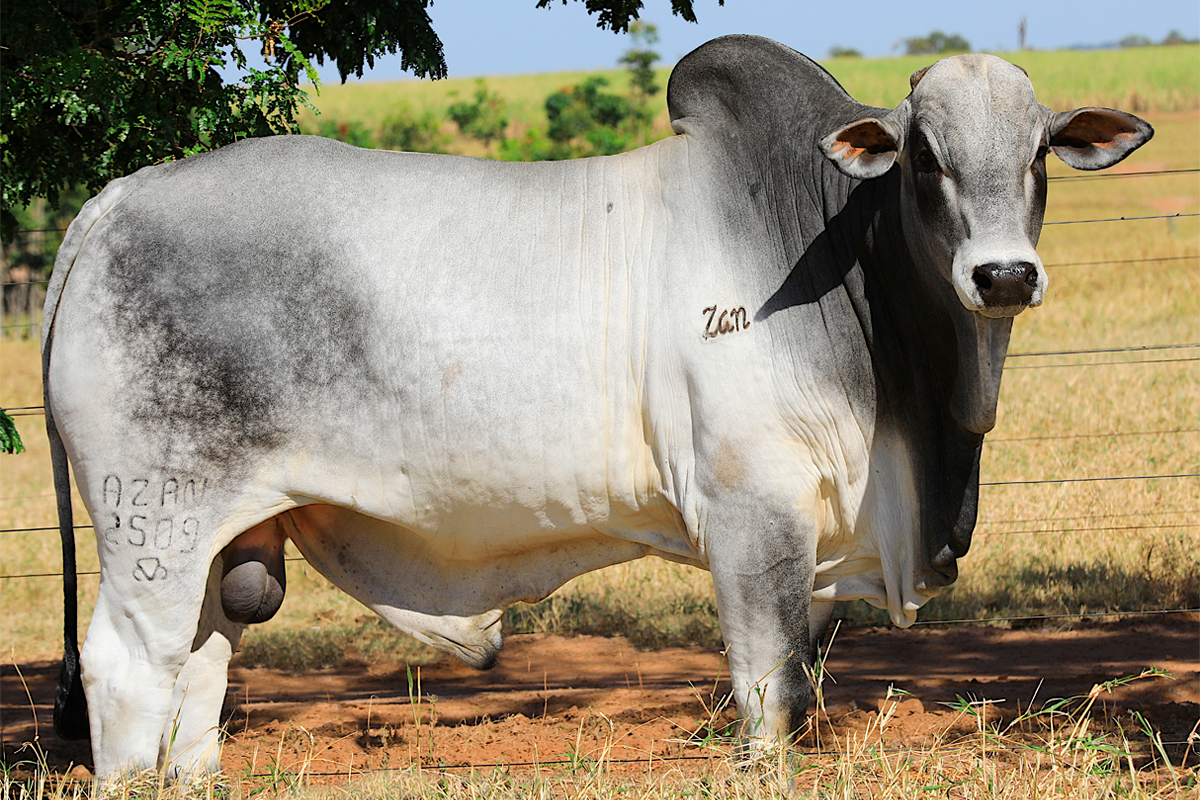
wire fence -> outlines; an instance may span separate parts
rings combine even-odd
[[[1019,353],[1009,353],[1009,360],[1075,357],[1075,360],[1044,364],[1005,364],[1005,370],[1106,367],[1142,364],[1192,364],[1200,359],[1187,353],[1200,349],[1200,342]],[[1154,516],[1195,516],[1198,521],[1146,524],[1073,525],[1069,523],[1145,518],[1147,514],[1107,514],[980,521],[976,535],[983,536],[1114,532],[1124,534],[1155,530],[1200,528],[1200,509],[1157,511]],[[7,268],[0,308],[0,336],[22,328],[27,338],[40,323],[37,318],[48,280],[35,278],[33,272],[19,273]],[[1189,607],[963,619],[918,621],[917,625],[937,625],[1184,614],[1200,612],[1200,608]],[[1158,474],[1083,476],[980,482],[981,489],[996,487],[1128,481],[1189,481],[1200,477],[1200,471]],[[1181,437],[1200,433],[1200,428],[1051,434],[1043,436],[988,438],[988,446],[1073,439],[1132,437],[1136,436]],[[1051,268],[1075,268],[1200,261],[1200,254],[1177,256],[1068,262],[1045,265]],[[1200,173],[1200,168],[1111,174],[1052,177],[1051,181],[1080,181],[1171,176]],[[1060,225],[1174,219],[1200,216],[1194,212],[1145,216],[1052,221],[1045,225]],[[58,532],[56,524],[36,527],[0,529],[0,536]],[[62,578],[59,572],[0,575],[0,581]],[[60,238],[64,229],[52,228],[18,232],[18,236]],[[42,405],[5,409],[10,416],[43,415]],[[1097,355],[1120,356],[1117,360],[1087,360]],[[82,571],[79,577],[97,577],[99,571]],[[1002,530],[1005,525],[1037,525],[1018,529]],[[1147,358],[1129,357],[1148,353],[1166,357]],[[76,530],[91,530],[91,524],[75,525]],[[16,317],[20,321],[9,323],[5,320]],[[287,561],[304,561],[298,556]]]

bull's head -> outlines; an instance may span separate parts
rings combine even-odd
[[[857,120],[827,135],[820,144],[825,154],[849,177],[875,179],[898,165],[901,172],[901,217],[910,253],[924,274],[952,288],[963,310],[952,312],[959,341],[959,370],[950,407],[963,428],[985,434],[994,424],[1000,376],[1012,317],[1043,301],[1048,277],[1035,248],[1041,231],[1046,197],[1046,155],[1051,151],[1074,169],[1097,170],[1116,164],[1152,137],[1153,129],[1142,120],[1124,112],[1090,107],[1057,114],[1037,102],[1028,76],[1020,68],[994,56],[968,55],[948,58],[912,75],[912,94],[889,114]]]

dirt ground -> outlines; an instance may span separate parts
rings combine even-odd
[[[232,667],[224,717],[229,735],[222,757],[227,772],[262,775],[274,767],[317,775],[410,765],[418,758],[424,766],[545,764],[578,756],[647,764],[649,759],[704,755],[698,741],[735,717],[720,706],[730,687],[720,654],[698,648],[639,651],[622,638],[521,635],[507,639],[497,668],[478,673],[450,658],[420,668],[420,703],[415,705],[417,670],[410,681],[404,665],[353,666],[300,675]],[[820,730],[826,747],[835,737],[866,729],[885,699],[889,685],[905,690],[884,740],[920,747],[976,731],[977,719],[945,705],[960,698],[991,701],[988,720],[1011,720],[1018,712],[1056,698],[1086,695],[1095,684],[1159,667],[1174,677],[1136,681],[1103,698],[1094,715],[1116,719],[1139,710],[1168,743],[1185,742],[1200,720],[1200,616],[1183,615],[1147,621],[1127,621],[1069,631],[978,628],[859,629],[839,632],[832,649],[823,689],[827,714]],[[57,663],[4,664],[0,682],[4,759],[10,767],[31,754],[21,745],[37,740],[53,770],[91,767],[86,743],[63,743],[52,731],[50,719]],[[1168,744],[1177,765],[1188,747]],[[816,746],[811,732],[800,745]]]

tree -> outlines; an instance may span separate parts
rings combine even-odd
[[[632,21],[638,19],[644,4],[643,0],[575,0],[584,2],[589,15],[598,13],[597,27],[610,29],[617,32],[629,32]],[[694,13],[692,0],[670,0],[673,14],[681,17],[687,21],[695,23],[697,19]],[[538,0],[537,8],[546,8],[553,4],[555,0]],[[723,6],[725,0],[718,0],[718,5]],[[567,5],[569,0],[561,0],[562,5]]]
[[[590,76],[577,85],[563,88],[547,97],[544,104],[549,124],[544,134],[536,129],[529,129],[520,139],[505,139],[499,149],[500,159],[512,161],[562,160],[589,156],[610,155],[624,151],[637,144],[636,138],[644,133],[645,126],[634,101],[628,97],[603,91],[609,82],[602,76]]]
[[[16,222],[13,209],[41,196],[54,205],[61,191],[78,184],[94,193],[112,179],[147,164],[185,156],[251,136],[296,130],[295,111],[308,100],[298,83],[302,75],[315,82],[311,61],[334,60],[341,75],[360,74],[381,53],[401,50],[406,67],[435,78],[446,73],[440,44],[431,28],[423,0],[362,0],[353,8],[323,0],[107,0],[24,0],[3,5],[0,34],[4,57],[0,66],[4,99],[0,120],[0,139],[3,143],[3,196],[0,219],[4,239],[11,239]],[[251,69],[240,46],[245,42],[261,47],[268,69]],[[225,83],[216,69],[234,66],[244,75],[237,83]]]
[[[439,119],[430,111],[417,112],[409,102],[403,100],[384,121],[378,139],[379,148],[412,152],[445,153],[450,140],[449,135],[443,133]]]
[[[631,25],[629,31],[634,46],[623,54],[619,62],[627,67],[631,74],[631,89],[635,97],[645,100],[656,94],[661,89],[656,80],[653,64],[660,58],[658,53],[648,49],[658,41],[658,29],[654,24],[638,20]]]
[[[1149,46],[1153,43],[1147,36],[1140,34],[1131,34],[1122,38],[1119,42],[1119,46],[1123,48],[1132,48]]]
[[[25,449],[15,425],[11,417],[2,411],[0,411],[0,452],[11,454],[21,454]]]
[[[912,37],[904,39],[899,43],[905,48],[906,55],[924,55],[933,54],[937,55],[966,52],[971,50],[968,40],[957,34],[948,35],[936,30],[925,37]]]
[[[334,63],[343,81],[351,74],[360,75],[385,53],[400,53],[402,67],[422,77],[439,78],[447,74],[442,45],[427,13],[429,0],[9,0],[0,4],[0,95],[0,169],[0,237],[10,242],[18,225],[14,211],[38,197],[55,204],[60,193],[76,185],[93,194],[111,180],[146,165],[178,158],[253,136],[297,131],[296,110],[308,102],[300,78],[318,82],[311,63]],[[598,15],[598,27],[626,32],[643,7],[643,0],[583,0],[588,14]],[[260,48],[268,63],[266,69],[250,68],[241,46]],[[673,13],[695,22],[692,0],[671,0]],[[236,68],[238,81],[226,82],[216,68]],[[537,7],[549,6],[553,0],[538,0]]]
[[[624,53],[618,62],[626,66],[630,73],[630,90],[632,105],[632,126],[638,129],[637,145],[645,144],[653,118],[653,112],[650,107],[650,99],[660,91],[653,66],[660,57],[658,53],[650,49],[658,40],[658,30],[654,24],[638,20],[630,26],[630,36],[633,41],[633,47]]]
[[[561,146],[550,158],[569,158],[584,155],[610,155],[625,150],[629,140],[628,124],[634,115],[634,108],[628,98],[602,91],[609,81],[601,76],[591,76],[575,87],[551,95],[544,101],[549,123],[547,135]],[[589,148],[583,148],[573,143],[581,139],[588,142]]]
[[[829,58],[862,58],[862,53],[856,49],[843,47],[839,45],[834,45],[829,50]]]

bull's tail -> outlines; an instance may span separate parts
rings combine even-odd
[[[59,736],[70,740],[89,738],[89,725],[87,704],[81,680],[78,643],[77,576],[73,519],[68,462],[66,452],[48,407],[46,417],[58,510],[62,555],[64,614],[64,655],[57,688],[53,716],[54,727]]]
[[[64,657],[56,694],[53,721],[56,732],[65,739],[87,739],[90,733],[86,698],[82,687],[78,642],[77,577],[73,516],[68,459],[52,413],[49,369],[55,318],[64,285],[90,229],[123,193],[118,180],[98,196],[88,201],[70,226],[56,256],[55,265],[43,310],[42,338],[43,390],[46,423],[50,449],[58,514],[62,553],[64,613]]]

